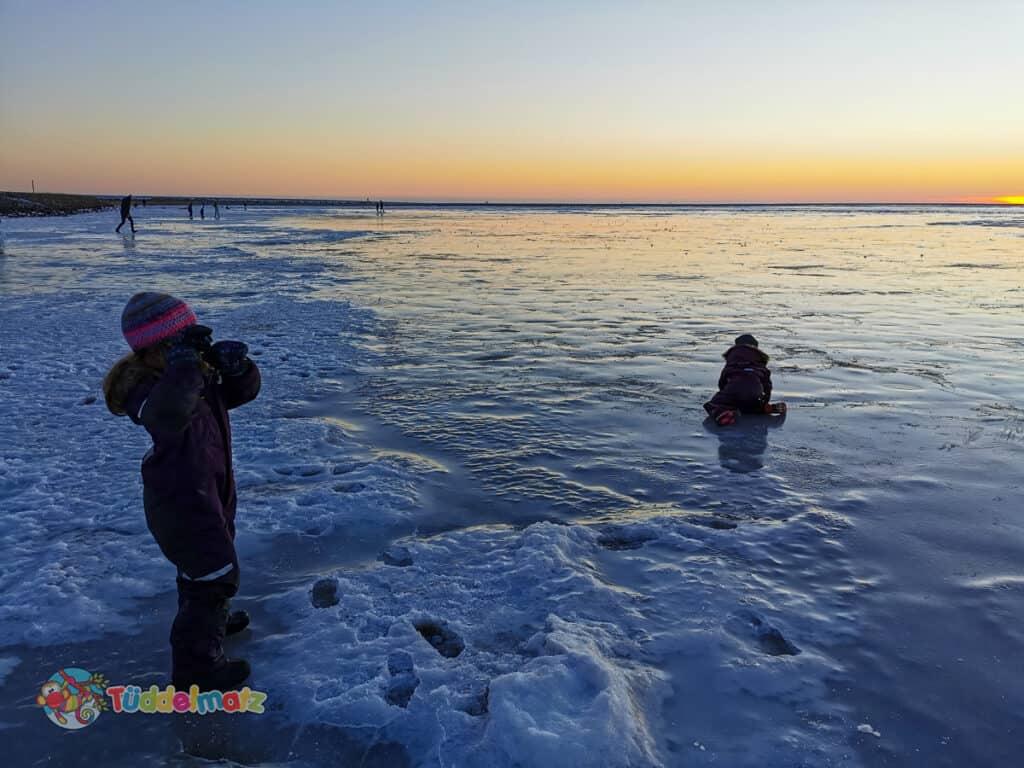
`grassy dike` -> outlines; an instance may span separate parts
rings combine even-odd
[[[76,213],[101,210],[114,207],[114,201],[93,196],[65,194],[12,192],[0,191],[0,217],[68,215]]]

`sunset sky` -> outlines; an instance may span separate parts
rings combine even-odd
[[[0,0],[0,189],[67,192],[462,200],[711,202],[868,201],[981,201],[1024,194],[1024,3],[1015,1],[710,2],[387,2],[65,2]]]

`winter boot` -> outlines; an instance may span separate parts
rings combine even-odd
[[[716,424],[720,426],[726,426],[735,424],[738,418],[738,411],[729,409],[721,412],[715,417]]]
[[[250,624],[250,618],[248,613],[244,610],[230,611],[226,624],[226,635],[229,636],[236,634],[244,630]]]

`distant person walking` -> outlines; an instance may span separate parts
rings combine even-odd
[[[214,218],[218,220],[220,219],[220,212],[219,203],[215,201],[214,204]]]
[[[381,199],[378,203],[379,209],[379,216],[383,216],[385,211],[384,207],[384,203]]]
[[[193,205],[192,201],[190,201],[187,207],[188,212],[190,221],[194,219],[193,206]]]
[[[200,210],[200,214],[201,220],[205,220],[205,204],[202,204]]]
[[[125,221],[129,221],[131,225],[131,230],[134,234],[136,230],[133,219],[131,215],[132,197],[130,194],[123,198],[120,206],[121,220],[114,232],[119,233]]]

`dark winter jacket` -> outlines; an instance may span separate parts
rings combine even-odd
[[[132,200],[132,196],[128,195],[122,199],[120,207],[121,213],[122,218],[126,218],[129,214],[131,209]]]
[[[770,401],[772,390],[771,375],[767,365],[769,359],[768,355],[753,346],[734,346],[724,353],[726,364],[721,373],[718,384],[720,399],[734,403],[736,407],[753,407],[762,406]]]
[[[221,377],[215,372],[205,374],[194,362],[170,366],[162,375],[153,374],[136,383],[124,399],[124,409],[133,421],[146,427],[154,444],[141,463],[147,524],[165,556],[189,577],[196,580],[236,563],[234,547],[236,496],[232,464],[230,420],[227,411],[255,399],[262,383],[256,365],[251,362],[246,372],[236,377]]]

